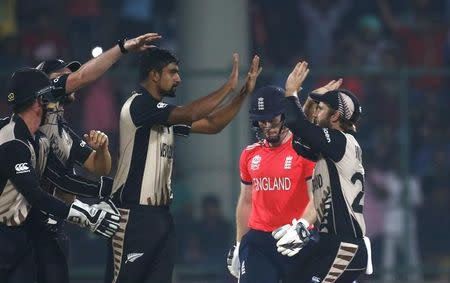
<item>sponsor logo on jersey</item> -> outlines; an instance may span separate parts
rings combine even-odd
[[[328,129],[327,128],[323,128],[323,131],[327,140],[328,144],[329,142],[330,144],[331,140]]]
[[[256,155],[252,158],[251,165],[251,170],[258,170],[260,165],[261,159],[262,159],[260,155]]]
[[[292,163],[293,157],[291,156],[287,156],[285,160],[284,167],[284,169],[291,169],[292,167]]]
[[[261,177],[259,178],[253,178],[252,181],[255,190],[258,191],[270,191],[277,190],[277,191],[281,190],[286,191],[290,190],[292,183],[290,179],[291,178],[285,177],[276,178],[266,177]]]
[[[127,255],[127,259],[125,263],[125,264],[129,262],[133,262],[140,257],[144,255],[144,253],[131,253]]]
[[[160,146],[160,156],[163,157],[169,158],[169,159],[173,158],[173,155],[174,151],[173,146],[165,143],[161,143]]]
[[[30,171],[28,163],[18,163],[20,164],[16,164],[15,167],[16,174],[19,174],[31,172]]]
[[[163,109],[163,108],[167,107],[168,104],[163,102],[159,102],[156,107],[159,109]]]

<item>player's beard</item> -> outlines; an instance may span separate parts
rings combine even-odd
[[[334,113],[331,111],[330,110],[327,114],[326,118],[321,120],[317,120],[317,118],[314,119],[315,124],[323,128],[331,128],[331,117]]]
[[[161,95],[165,97],[176,97],[176,87],[178,86],[173,86],[170,90],[166,91],[161,91]]]
[[[286,135],[287,131],[287,128],[284,127],[284,125],[282,125],[279,130],[276,136],[271,136],[267,134],[265,134],[266,140],[268,143],[273,145],[277,145],[283,140]]]
[[[318,121],[316,121],[316,124],[321,127],[324,128],[331,128],[330,118],[329,120],[329,118],[324,120]]]

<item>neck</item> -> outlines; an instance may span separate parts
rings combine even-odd
[[[35,115],[35,113],[31,112],[27,111],[29,112],[24,112],[17,115],[22,118],[22,119],[26,125],[31,135],[34,135],[37,131],[39,129],[40,123],[40,119],[37,119]]]
[[[153,83],[151,83],[148,79],[147,81],[141,82],[141,84],[140,85],[146,89],[150,94],[152,96],[159,101],[163,100],[160,92],[157,86]]]
[[[291,132],[287,129],[283,129],[283,130],[280,134],[280,141],[277,143],[269,143],[270,148],[271,147],[275,147],[279,146],[284,143],[290,138],[291,134]]]

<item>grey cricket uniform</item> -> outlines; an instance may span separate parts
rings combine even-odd
[[[148,282],[170,282],[174,263],[175,236],[172,217],[169,211],[169,206],[172,200],[171,179],[174,149],[174,134],[188,135],[190,126],[168,124],[168,118],[171,112],[176,106],[159,101],[154,98],[144,89],[140,87],[123,105],[120,117],[120,154],[118,168],[114,181],[113,189],[114,201],[120,209],[123,221],[120,229],[112,239],[110,243],[105,282]]]
[[[62,202],[52,197],[42,190],[39,185],[39,178],[44,170],[47,156],[49,152],[49,144],[46,138],[38,133],[34,136],[31,135],[28,128],[20,116],[13,115],[9,122],[0,129],[0,171],[0,243],[0,282],[7,282],[18,268],[27,268],[31,262],[31,236],[29,232],[28,221],[30,210],[32,206],[39,209],[44,210],[60,218],[66,218],[70,208]],[[32,282],[33,270],[20,270],[21,280],[31,280],[26,282]]]
[[[319,220],[319,231],[320,239],[318,243],[312,241],[299,252],[296,265],[292,270],[290,278],[293,282],[351,282],[366,270],[367,262],[367,250],[363,238],[365,234],[365,224],[363,216],[364,196],[364,169],[362,163],[362,152],[358,143],[352,134],[317,126],[307,120],[296,97],[288,97],[286,101],[286,121],[289,128],[301,142],[293,146],[299,154],[316,161],[313,177],[313,188],[314,202]]]

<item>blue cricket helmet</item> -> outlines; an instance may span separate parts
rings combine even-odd
[[[252,94],[251,98],[249,114],[250,114],[250,118],[253,123],[259,121],[268,121],[281,114],[284,114],[285,109],[284,108],[285,90],[280,87],[271,85],[260,88]]]

